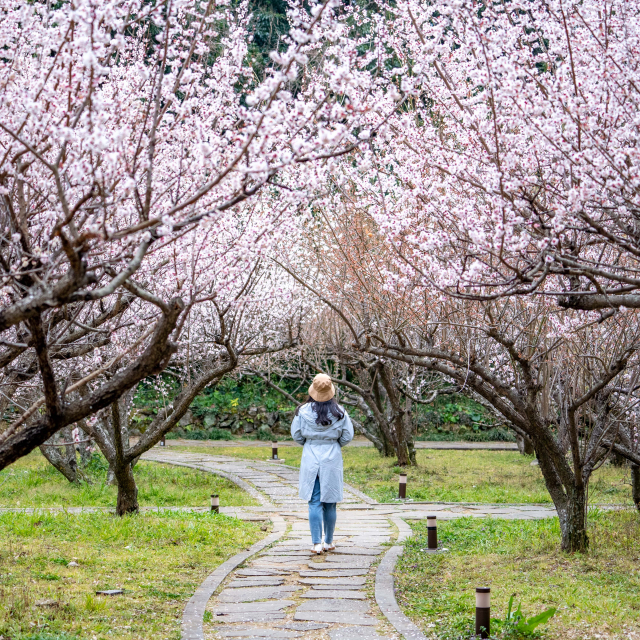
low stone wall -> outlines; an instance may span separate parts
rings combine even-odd
[[[260,439],[267,440],[272,437],[277,436],[289,435],[291,423],[294,415],[294,411],[268,411],[265,407],[254,406],[239,410],[233,412],[207,413],[204,417],[195,415],[191,410],[186,413],[172,433],[176,437],[199,439],[224,439],[219,432],[221,430],[235,437],[254,435]],[[145,412],[139,412],[142,416]]]

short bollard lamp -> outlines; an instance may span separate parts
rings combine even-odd
[[[406,499],[407,474],[405,473],[401,473],[399,477],[399,499]]]
[[[219,495],[215,494],[211,494],[211,512],[215,513],[219,513],[220,505],[219,499]]]
[[[277,441],[272,441],[272,459],[274,460],[278,460],[278,445]]]
[[[165,435],[163,435],[160,443],[160,447],[161,446],[163,447],[167,445],[166,444]]]
[[[476,614],[475,631],[476,637],[483,638],[488,638],[490,634],[490,587],[476,587]]]
[[[428,551],[436,551],[438,547],[437,528],[437,521],[435,515],[427,515],[427,523]]]

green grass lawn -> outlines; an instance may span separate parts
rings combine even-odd
[[[95,506],[116,507],[117,488],[106,484],[106,469],[99,459],[89,469],[89,481],[71,485],[39,452],[34,452],[0,472],[0,507],[42,507]],[[181,467],[142,461],[136,465],[134,472],[139,491],[138,498],[141,506],[208,506],[210,494],[220,494],[221,504],[228,506],[257,505],[255,500],[227,479],[208,473]]]
[[[66,514],[67,513],[0,513],[0,637],[12,640],[147,640],[154,638],[165,640],[179,640],[181,616],[185,603],[209,573],[230,556],[248,547],[264,534],[258,526],[221,515],[172,512],[147,513],[119,518],[107,513]],[[96,595],[97,590],[124,588],[124,594],[110,597]],[[68,566],[75,561],[79,566]]]
[[[453,450],[417,450],[418,467],[408,469],[407,497],[414,500],[427,501],[501,503],[551,503],[539,466],[530,466],[534,458],[513,452],[482,450],[463,451]],[[382,458],[373,448],[347,448],[343,449],[345,481],[383,503],[397,499],[399,468],[394,465],[394,460]],[[631,489],[628,469],[606,464],[594,473],[590,486],[590,504],[631,504]],[[216,455],[231,455],[238,458],[265,460],[270,456],[270,450],[263,447],[217,447],[210,451]],[[281,447],[278,454],[290,465],[299,466],[302,447]],[[181,447],[181,451],[193,451],[201,454],[206,453],[206,449]]]
[[[537,628],[545,639],[634,639],[640,636],[640,515],[631,509],[617,512],[595,512],[590,515],[590,551],[585,554],[568,555],[559,551],[560,535],[557,519],[537,521],[508,521],[496,519],[464,519],[438,523],[439,541],[450,551],[435,555],[422,552],[426,545],[426,522],[412,523],[415,536],[406,542],[405,551],[396,569],[396,595],[405,612],[431,637],[460,640],[469,638],[473,630],[476,586],[491,586],[492,618],[505,619],[509,597],[513,594],[528,618],[553,606],[558,612],[545,626]],[[496,637],[517,639],[532,636],[510,632],[505,625],[493,624]]]

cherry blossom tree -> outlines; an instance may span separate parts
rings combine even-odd
[[[423,324],[402,329],[389,324],[371,328],[365,350],[381,358],[397,359],[410,365],[441,373],[459,385],[467,387],[501,413],[517,433],[528,438],[533,444],[547,488],[559,514],[563,549],[573,552],[587,547],[586,516],[589,480],[593,471],[601,465],[612,451],[619,451],[637,464],[640,456],[634,440],[640,344],[635,313],[629,312],[602,326],[595,317],[588,321],[569,312],[550,308],[544,301],[510,300],[503,302],[452,301],[434,306],[434,310],[423,314]]]
[[[193,306],[180,335],[178,349],[170,361],[171,371],[178,379],[178,390],[176,396],[162,405],[155,418],[133,445],[129,440],[129,421],[133,390],[124,394],[118,402],[103,410],[85,424],[84,429],[95,441],[109,463],[109,471],[118,487],[116,512],[120,515],[138,510],[137,491],[133,469],[140,455],[159,442],[166,433],[175,427],[188,410],[194,399],[207,388],[213,387],[226,375],[267,353],[278,353],[297,344],[298,304],[295,294],[280,275],[256,265],[225,297],[219,288],[215,299]],[[202,259],[191,263],[198,270],[193,276],[192,284],[200,278],[211,287],[211,278],[202,272]]]
[[[371,314],[365,324],[345,316],[357,347],[381,358],[391,358],[443,374],[486,400],[534,445],[547,486],[559,512],[565,550],[583,549],[587,542],[585,523],[586,495],[590,474],[613,449],[638,464],[634,423],[638,339],[636,316],[624,307],[638,307],[637,286],[637,48],[638,18],[635,5],[622,0],[609,3],[568,1],[493,3],[436,2],[400,2],[389,8],[390,21],[360,13],[361,22],[369,20],[368,51],[371,68],[388,91],[410,96],[361,149],[359,163],[343,163],[327,182],[325,197],[337,207],[347,201],[372,218],[370,233],[384,238],[386,252],[378,267],[384,283],[375,301],[386,313]],[[402,313],[393,315],[398,298],[406,299]]]
[[[334,0],[310,6],[292,5],[287,48],[273,56],[274,67],[263,81],[253,88],[250,68],[245,65],[248,17],[245,6],[176,0],[162,2],[77,0],[67,5],[2,4],[0,96],[0,357],[7,427],[0,435],[0,469],[46,441],[56,432],[114,404],[141,380],[162,370],[177,352],[199,305],[221,303],[267,253],[271,242],[290,231],[292,218],[318,179],[316,165],[357,148],[364,115],[374,110],[380,123],[396,103],[381,96],[371,77],[355,66],[355,47],[346,37],[347,12],[336,12]],[[178,266],[191,259],[191,273],[207,274],[193,284]]]
[[[358,408],[364,419],[354,426],[385,456],[396,456],[400,466],[416,465],[415,442],[417,431],[411,414],[414,404],[433,402],[440,394],[453,393],[459,387],[448,382],[440,375],[413,368],[400,361],[380,358],[362,348],[370,327],[385,322],[382,318],[392,317],[399,326],[415,320],[414,289],[393,284],[390,291],[388,273],[393,267],[393,257],[376,227],[375,221],[355,205],[348,195],[338,191],[339,199],[326,197],[330,205],[323,209],[317,207],[317,216],[311,221],[306,221],[298,233],[298,250],[288,251],[281,246],[277,262],[309,292],[314,303],[308,304],[313,311],[306,315],[302,332],[303,351],[301,357],[308,373],[326,372],[340,391],[340,402]]]
[[[394,244],[400,260],[452,295],[482,298],[538,292],[553,296],[566,308],[607,310],[640,306],[638,267],[640,248],[638,230],[639,130],[637,118],[640,80],[637,51],[640,26],[636,3],[626,1],[564,0],[488,3],[408,0],[387,8],[391,20],[371,30],[370,49],[378,54],[375,62],[390,82],[411,97],[408,104],[371,143],[366,155],[371,170],[351,173],[371,199],[371,211]],[[367,185],[372,170],[377,174]]]
[[[637,438],[638,376],[640,372],[640,339],[636,310],[621,311],[604,321],[598,312],[565,310],[556,305],[553,296],[508,296],[489,301],[447,295],[424,279],[422,269],[409,270],[372,216],[366,217],[371,205],[365,198],[362,210],[357,208],[358,199],[343,191],[314,238],[330,238],[305,269],[302,262],[287,267],[321,301],[343,322],[343,330],[350,332],[350,351],[373,357],[378,367],[392,368],[394,363],[401,363],[411,372],[438,375],[493,409],[519,436],[533,444],[547,488],[559,514],[563,548],[569,551],[583,550],[588,544],[586,521],[589,483],[592,473],[615,451],[637,465],[640,460]]]

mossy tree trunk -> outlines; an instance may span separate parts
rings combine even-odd
[[[137,498],[138,492],[131,464],[125,457],[125,453],[123,435],[123,428],[120,403],[117,402],[112,404],[111,411],[114,447],[114,459],[112,465],[115,479],[117,484],[118,490],[116,513],[120,516],[130,513],[135,513],[139,511],[139,507]],[[127,442],[128,440],[128,428],[127,430]]]
[[[583,552],[587,550],[589,545],[587,530],[587,504],[586,495],[583,490],[575,490],[565,508],[559,512],[560,525],[562,537],[561,546],[562,550],[570,553],[577,552]]]
[[[520,454],[525,455],[535,455],[535,450],[533,444],[530,439],[526,436],[518,434],[516,436],[516,441]]]
[[[139,511],[138,496],[138,490],[132,468],[130,464],[125,464],[116,467],[114,474],[116,479],[118,491],[117,498],[116,515],[121,516],[131,513],[136,513]]]

